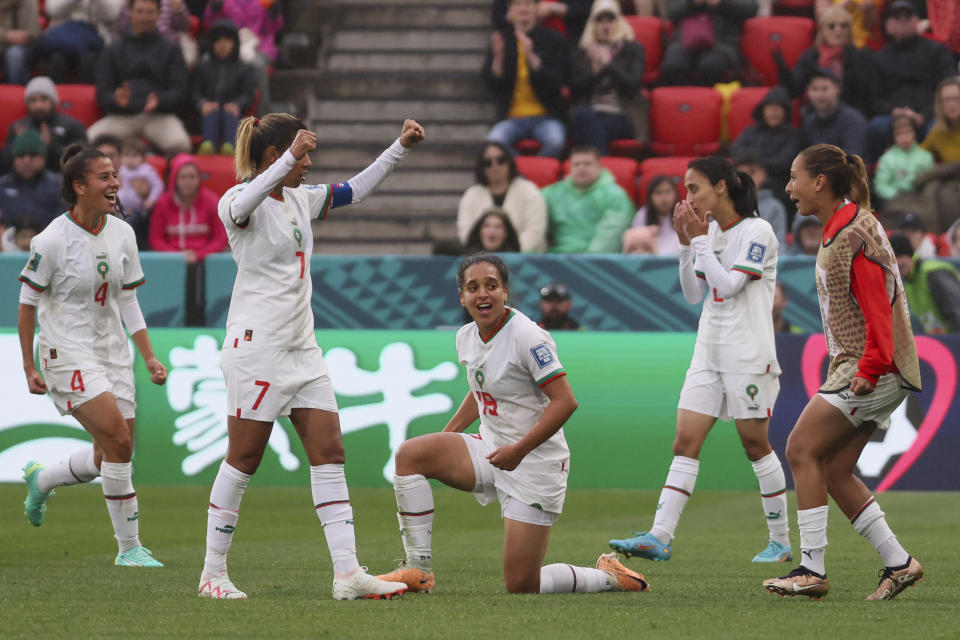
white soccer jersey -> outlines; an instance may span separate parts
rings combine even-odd
[[[232,253],[238,268],[227,319],[225,345],[232,346],[237,342],[253,348],[293,350],[317,346],[314,330],[314,319],[311,306],[312,286],[310,263],[313,247],[311,219],[325,217],[330,207],[332,190],[329,185],[304,185],[293,189],[284,187],[282,199],[269,195],[258,205],[242,227],[236,224],[231,216],[231,202],[249,186],[244,182],[228,190],[219,201],[218,213],[225,226]]]
[[[55,219],[39,234],[32,239],[30,258],[18,279],[41,293],[39,305],[39,354],[47,367],[89,365],[96,363],[126,367],[131,366],[131,358],[119,310],[118,299],[121,291],[135,288],[145,281],[139,258],[134,231],[130,225],[112,215],[106,215],[97,229],[86,228],[68,212]]]
[[[772,307],[777,274],[778,242],[770,224],[760,218],[750,217],[741,219],[723,231],[715,220],[710,222],[707,239],[709,245],[725,270],[745,272],[751,280],[735,295],[725,299],[720,298],[709,282],[699,323],[696,343],[691,366],[720,372],[747,373],[781,372],[777,359],[772,318]],[[696,276],[708,280],[703,271],[694,261]]]
[[[476,324],[472,322],[459,329],[456,338],[458,358],[466,369],[470,388],[477,403],[480,415],[480,433],[485,443],[494,448],[514,444],[534,428],[549,401],[541,387],[566,373],[556,354],[556,345],[550,334],[515,309],[509,309],[504,322],[487,341],[481,338]],[[554,464],[569,460],[569,451],[562,428],[526,456],[515,471],[536,473],[546,463]]]

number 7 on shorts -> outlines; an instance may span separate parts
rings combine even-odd
[[[252,407],[252,410],[257,410],[261,402],[270,386],[269,382],[257,380],[254,384],[262,388],[257,398]]]

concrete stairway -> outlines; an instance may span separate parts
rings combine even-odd
[[[358,173],[398,136],[404,118],[416,118],[427,130],[427,141],[417,148],[365,203],[332,214],[315,228],[318,252],[430,254],[434,242],[455,239],[455,212],[460,195],[473,181],[473,166],[476,153],[494,118],[480,72],[490,31],[490,0],[314,0],[300,4],[295,24],[312,25],[323,23],[323,45],[318,53],[319,70],[286,72],[293,94],[283,98],[304,101],[309,123],[320,139],[320,149],[312,157],[314,165],[310,178],[314,182],[340,182]]]

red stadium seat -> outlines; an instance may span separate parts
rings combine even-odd
[[[630,15],[624,17],[633,30],[636,41],[643,46],[645,54],[644,84],[653,85],[659,77],[659,71],[664,49],[664,42],[669,26],[669,22],[650,16],[638,16]]]
[[[707,155],[715,153],[719,150],[722,125],[721,112],[723,99],[720,93],[709,87],[661,87],[653,90],[650,107],[651,147],[654,153],[667,156],[690,155]]]
[[[539,141],[534,139],[522,139],[514,143],[513,148],[517,155],[535,155],[539,152],[541,145]]]
[[[686,192],[683,182],[688,163],[695,157],[665,157],[663,158],[650,158],[640,163],[640,177],[638,185],[637,203],[639,207],[644,204],[648,187],[653,178],[659,175],[664,175],[671,178],[677,186],[680,199],[685,198]]]
[[[0,126],[0,145],[4,144],[9,127],[14,122],[27,115],[26,107],[24,99],[24,94],[25,86],[17,85],[0,84]]]
[[[625,190],[632,201],[636,202],[637,188],[636,180],[639,167],[637,161],[630,158],[604,156],[600,158],[600,163],[611,172],[619,185]],[[563,165],[563,177],[567,176],[570,171],[570,161],[568,158]]]
[[[515,161],[520,174],[541,188],[560,180],[560,162],[556,159],[548,157],[530,156],[516,156]]]
[[[154,167],[161,179],[166,185],[166,174],[168,166],[166,158],[161,155],[151,153],[146,155],[145,159],[147,163]]]
[[[812,45],[816,27],[814,20],[809,18],[789,16],[774,16],[772,17],[754,17],[745,21],[741,40],[741,51],[752,69],[753,78],[759,84],[770,86],[779,84],[779,73],[770,50],[777,47],[781,50],[787,65],[792,69],[801,54]]]
[[[761,102],[770,90],[770,87],[744,87],[733,93],[731,97],[727,118],[727,124],[728,140],[734,141],[746,127],[753,123],[753,112],[756,106]]]
[[[57,88],[59,99],[58,110],[75,118],[88,127],[101,118],[99,106],[96,99],[96,86],[83,84],[59,84]]]
[[[215,192],[219,197],[237,183],[235,176],[234,160],[233,156],[210,155],[208,156],[196,156],[196,162],[200,173],[201,185]]]

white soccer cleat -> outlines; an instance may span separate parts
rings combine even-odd
[[[406,584],[398,582],[388,582],[366,573],[366,567],[362,567],[352,575],[344,578],[335,578],[333,582],[333,598],[337,600],[376,599],[390,599],[396,596],[401,596],[409,588]]]
[[[201,577],[198,589],[198,596],[202,598],[225,599],[247,599],[247,594],[237,589],[228,576],[226,572],[203,574]]]

